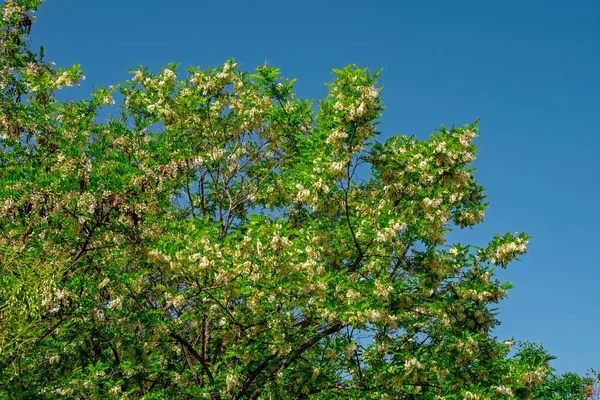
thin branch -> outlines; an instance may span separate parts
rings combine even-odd
[[[214,378],[210,370],[208,365],[201,355],[197,352],[193,346],[182,337],[174,332],[169,332],[169,336],[176,340],[178,342],[186,349],[198,360],[201,365],[203,370],[208,377],[211,384],[214,384]],[[218,395],[217,398],[221,398]]]

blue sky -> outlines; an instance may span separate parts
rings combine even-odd
[[[248,71],[267,61],[289,78],[297,78],[296,91],[299,97],[322,98],[327,91],[323,83],[332,80],[330,70],[351,63],[374,70],[382,68],[383,99],[387,107],[379,127],[384,139],[393,133],[414,134],[423,139],[440,124],[461,125],[481,118],[477,178],[487,188],[490,204],[485,223],[468,232],[453,234],[451,238],[482,245],[495,233],[526,231],[534,237],[527,255],[498,275],[516,286],[500,306],[501,327],[496,330],[498,337],[537,341],[558,358],[552,365],[559,371],[585,372],[590,367],[600,368],[600,263],[599,259],[600,195],[600,2],[579,0],[431,1],[323,1],[305,0],[300,2],[231,0],[226,2],[136,0],[48,0],[40,7],[32,34],[34,45],[45,45],[48,59],[62,66],[81,63],[88,80],[76,96],[86,96],[93,86],[115,84],[132,76],[126,71],[141,64],[155,70],[171,61],[187,66],[216,66],[233,57]]]

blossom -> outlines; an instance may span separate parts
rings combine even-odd
[[[343,171],[345,164],[344,162],[339,161],[335,161],[331,163],[331,168],[333,172],[339,172]]]
[[[387,300],[389,297],[390,292],[393,290],[392,286],[388,285],[386,285],[380,281],[378,279],[375,284],[376,286],[373,292],[380,300]]]
[[[120,297],[118,297],[113,299],[107,304],[107,308],[113,310],[120,310],[122,307],[122,301]]]
[[[111,95],[107,93],[102,98],[102,103],[107,105],[111,106],[115,104],[115,101]]]
[[[320,111],[290,97],[292,83],[279,78],[276,69],[259,70],[257,74],[236,73],[236,63],[228,62],[215,69],[191,72],[189,78],[179,81],[173,64],[153,75],[140,68],[126,85],[122,123],[102,123],[94,111],[113,104],[113,87],[95,92],[94,103],[66,103],[56,100],[56,115],[29,108],[25,117],[0,115],[1,134],[5,141],[8,174],[0,191],[1,247],[9,250],[5,258],[37,255],[42,265],[30,267],[45,282],[32,281],[32,308],[41,310],[38,322],[51,326],[60,318],[66,319],[48,335],[61,348],[60,357],[46,352],[31,368],[82,371],[75,380],[61,380],[57,385],[72,385],[57,391],[53,382],[39,391],[47,396],[93,393],[101,380],[110,395],[123,396],[110,355],[118,353],[124,379],[143,373],[154,384],[146,385],[150,398],[171,383],[184,392],[209,376],[222,397],[247,397],[248,380],[261,366],[272,379],[252,381],[250,387],[262,396],[288,398],[323,387],[324,378],[342,376],[340,385],[359,385],[359,366],[373,367],[373,391],[387,397],[446,395],[414,382],[448,382],[455,398],[481,398],[481,393],[462,392],[482,380],[485,394],[511,396],[509,384],[528,385],[542,383],[546,370],[511,371],[503,358],[494,377],[486,377],[486,368],[508,349],[485,335],[494,318],[486,306],[505,294],[483,261],[491,258],[502,263],[525,251],[526,238],[499,238],[478,259],[468,245],[441,249],[448,221],[469,225],[482,219],[485,205],[468,163],[474,156],[475,128],[457,128],[424,141],[398,136],[377,144],[374,139],[380,105],[377,77],[364,70],[349,68],[339,72]],[[14,71],[0,71],[0,81],[10,84],[6,77],[40,80],[40,88],[69,86],[84,78],[77,68],[47,72],[33,61]],[[30,132],[42,135],[48,124],[56,150],[40,152],[39,141],[12,153],[15,137]],[[456,385],[453,368],[435,354],[454,354],[463,373]],[[290,132],[303,137],[296,142],[302,158],[282,145]],[[305,344],[321,364],[300,368]],[[98,340],[100,347],[101,364],[80,355],[82,348],[95,350]],[[430,351],[419,353],[417,346],[428,334]],[[307,218],[297,218],[296,210],[302,205]],[[21,133],[11,134],[13,122],[23,128]],[[357,167],[368,163],[366,180]],[[101,338],[97,334],[110,331],[120,336]],[[210,359],[208,370],[196,361]],[[17,313],[26,308],[15,298]],[[362,340],[373,331],[372,344]]]
[[[423,369],[424,367],[422,363],[415,358],[410,358],[412,359],[407,359],[404,364],[405,370],[408,373],[412,372],[415,368],[418,369]]]
[[[346,359],[351,359],[353,356],[356,350],[356,343],[352,342],[351,343],[347,345],[344,349],[344,355]]]
[[[473,393],[469,391],[465,391],[464,394],[464,399],[467,400],[477,400],[481,399],[481,396],[477,394]]]
[[[121,392],[121,387],[117,385],[116,385],[109,389],[109,393],[113,394],[117,394]]]
[[[345,132],[340,130],[334,129],[328,136],[325,142],[328,144],[339,144],[349,135]]]
[[[511,388],[507,387],[503,385],[499,385],[501,386],[496,386],[495,389],[496,389],[498,393],[509,396],[509,397],[513,397],[514,395]]]
[[[173,70],[166,68],[168,69],[164,69],[162,73],[162,81],[165,82],[169,83],[171,84],[175,82],[177,76],[174,71],[171,71]]]
[[[228,374],[226,377],[225,381],[227,389],[227,390],[231,390],[236,386],[238,382],[238,378],[234,375],[232,374]]]
[[[56,299],[61,300],[68,297],[69,293],[68,291],[64,289],[59,289],[61,290],[56,290],[54,294],[55,294]]]
[[[495,253],[492,258],[492,262],[505,264],[514,259],[518,255],[526,253],[526,246],[529,241],[517,238],[513,241],[511,241],[498,246]]]

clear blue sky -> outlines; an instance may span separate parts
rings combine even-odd
[[[296,91],[300,97],[321,98],[327,92],[323,83],[332,79],[330,70],[351,63],[384,70],[381,76],[385,88],[382,95],[387,107],[380,126],[384,138],[394,133],[415,134],[423,139],[439,125],[462,125],[481,117],[477,179],[487,188],[491,205],[484,224],[464,234],[452,235],[463,241],[483,245],[494,233],[525,231],[534,236],[526,256],[500,275],[517,286],[500,306],[501,327],[496,330],[498,337],[537,341],[558,358],[552,365],[560,371],[584,372],[591,367],[600,368],[600,117],[600,1],[565,0],[443,1],[285,1],[109,0],[98,1],[49,0],[41,6],[33,31],[34,45],[45,45],[48,59],[62,66],[81,63],[88,81],[76,96],[86,96],[91,86],[115,84],[130,77],[126,70],[143,64],[154,70],[172,61],[188,66],[216,66],[233,57],[247,70],[267,62],[280,68],[285,76],[298,78]]]

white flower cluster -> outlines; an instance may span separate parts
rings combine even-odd
[[[226,386],[228,391],[230,391],[234,389],[238,383],[238,379],[235,375],[231,374],[228,374],[226,377]]]
[[[101,100],[103,105],[104,104],[106,105],[113,106],[115,103],[115,101],[110,93],[106,93],[102,96]]]
[[[109,390],[109,394],[110,393],[115,395],[121,392],[121,387],[117,385],[115,385]]]
[[[434,210],[436,209],[442,204],[443,200],[442,198],[438,198],[432,199],[428,198],[424,198],[422,201],[422,205],[424,209],[429,210]]]
[[[393,287],[388,285],[383,284],[381,281],[377,280],[375,283],[375,288],[373,292],[375,296],[384,301],[389,299],[389,294],[393,289]]]
[[[476,342],[473,338],[469,337],[466,341],[462,341],[458,343],[457,348],[461,353],[465,353],[469,355],[473,355],[477,350],[479,346],[477,340]]]
[[[3,8],[2,15],[3,20],[7,22],[10,22],[11,17],[15,14],[19,14],[20,15],[25,13],[25,12],[24,8],[18,5],[12,0],[6,0],[6,1]],[[34,20],[32,16],[29,17],[34,21]]]
[[[63,87],[65,86],[69,87],[72,86],[77,83],[78,79],[70,75],[69,71],[64,71],[59,77],[54,80],[54,87],[58,89]],[[85,80],[85,76],[81,75],[79,79],[84,80]]]
[[[200,156],[195,156],[197,157],[193,157],[190,161],[191,166],[197,168],[201,167],[203,165],[204,161],[204,159]]]
[[[461,298],[466,299],[468,299],[476,301],[483,301],[493,297],[493,294],[489,292],[485,291],[479,292],[473,289],[468,289],[464,291],[463,291],[461,295]]]
[[[232,83],[239,89],[242,85],[241,81],[235,72],[236,63],[228,63],[230,62],[224,64],[221,70],[213,76],[202,72],[195,73],[190,80],[201,92],[202,96],[213,95],[220,91],[225,85]]]
[[[476,133],[468,129],[464,129],[466,130],[463,130],[461,135],[459,135],[459,140],[461,144],[465,147],[467,147],[471,145],[471,141],[478,135]]]
[[[352,289],[349,289],[346,293],[345,298],[346,296],[348,305],[352,305],[355,301],[361,298],[361,294],[358,292]]]
[[[55,390],[55,392],[57,395],[64,396],[70,396],[72,395],[74,391],[72,387],[71,389],[70,387],[68,388],[59,388]]]
[[[162,86],[166,84],[171,84],[175,83],[177,76],[175,72],[170,69],[164,69],[162,73],[161,74],[161,80],[159,81],[159,85]]]
[[[528,241],[517,238],[514,242],[510,242],[500,245],[492,258],[492,262],[497,263],[506,264],[512,260],[518,255],[526,254],[526,246]]]
[[[0,217],[3,217],[8,216],[16,212],[16,207],[14,202],[12,198],[3,201],[0,205]]]
[[[424,365],[421,363],[415,358],[410,358],[412,359],[405,360],[404,367],[405,367],[405,371],[406,373],[410,373],[414,371],[416,369],[423,369]]]
[[[298,202],[304,202],[310,199],[311,193],[309,189],[304,188],[302,184],[299,183],[295,185],[298,190],[298,192],[296,197]]]
[[[335,161],[331,163],[331,168],[332,172],[337,173],[339,173],[343,171],[345,166],[345,163],[340,161]]]
[[[178,309],[185,303],[185,299],[184,296],[180,295],[174,296],[170,293],[165,293],[165,297],[166,307],[172,307],[176,309]]]
[[[153,261],[164,262],[169,262],[171,261],[171,257],[162,253],[157,250],[153,250],[148,253],[148,256],[149,260]]]
[[[355,343],[353,342],[352,342],[344,348],[344,355],[346,359],[351,359],[353,356],[356,349],[357,348]]]
[[[134,75],[132,79],[130,80],[134,81],[139,80],[143,82],[144,74],[143,76],[143,71],[139,70],[138,70],[134,72]]]
[[[77,201],[78,208],[84,212],[88,213],[89,214],[93,214],[95,210],[96,206],[96,200],[92,194],[88,192],[85,192],[85,193],[81,195]]]
[[[357,99],[351,99],[355,101],[347,101],[342,93],[338,93],[336,96],[336,101],[333,108],[346,114],[346,119],[350,122],[362,117],[376,106],[376,100],[379,95],[379,91],[377,88],[373,87],[358,86],[357,88],[361,94]]]
[[[271,243],[271,248],[274,250],[280,250],[290,245],[291,243],[289,239],[285,237],[282,237],[278,235],[276,235],[272,238]]]
[[[505,395],[509,397],[514,397],[514,395],[512,389],[503,385],[502,385],[494,387],[494,389],[500,394],[501,394]]]
[[[323,182],[322,178],[318,178],[320,179],[314,184],[315,189],[323,191],[325,193],[329,193],[329,187]]]
[[[548,371],[547,371],[546,367],[542,366],[535,370],[527,373],[523,375],[521,379],[523,383],[528,384],[532,384],[536,385],[541,384],[546,376]]]
[[[122,299],[119,297],[113,299],[107,304],[107,308],[109,309],[116,310],[120,310],[122,307]]]
[[[407,225],[406,223],[399,221],[394,221],[388,226],[379,230],[377,236],[376,241],[379,242],[389,243],[397,236],[400,231],[405,229]]]
[[[328,144],[340,145],[343,141],[348,135],[347,133],[338,129],[334,129],[328,136],[325,142]]]
[[[65,289],[58,289],[60,290],[55,290],[54,294],[57,300],[61,300],[66,298],[69,296],[69,292]]]
[[[478,400],[482,397],[480,395],[473,393],[469,391],[465,391],[464,394],[464,399],[467,400]]]

